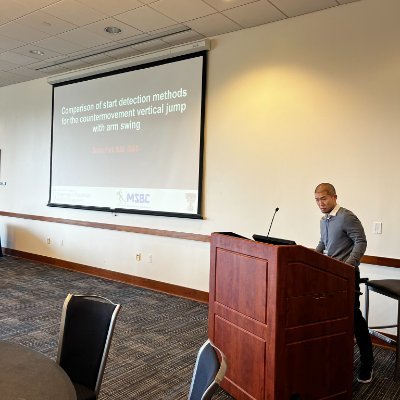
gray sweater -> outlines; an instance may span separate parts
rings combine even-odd
[[[360,263],[361,258],[365,252],[367,245],[367,241],[363,227],[359,219],[350,211],[341,206],[335,216],[323,216],[320,223],[321,238],[316,250],[321,253],[325,253],[329,256],[354,266],[357,267]]]

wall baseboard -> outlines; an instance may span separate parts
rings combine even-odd
[[[394,344],[390,344],[380,339],[375,336],[371,335],[371,340],[373,345],[384,348],[392,350],[392,351],[396,351],[396,345]],[[385,335],[389,337],[394,340],[396,340],[396,336],[394,335],[385,333]]]
[[[198,290],[172,284],[157,281],[149,279],[112,271],[55,258],[7,248],[3,248],[3,254],[6,255],[18,257],[29,260],[41,262],[57,268],[62,268],[86,274],[132,285],[160,292],[204,303],[208,303],[208,292]]]

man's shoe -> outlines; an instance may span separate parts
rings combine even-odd
[[[369,383],[371,382],[373,374],[373,372],[372,368],[365,368],[361,367],[357,378],[357,381],[364,384]]]

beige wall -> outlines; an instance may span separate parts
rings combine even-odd
[[[48,196],[51,116],[51,87],[43,79],[0,89],[0,147],[2,151],[2,180],[7,180],[7,186],[0,187],[0,209],[6,211],[206,234],[219,230],[232,231],[248,236],[254,233],[266,233],[275,207],[280,207],[270,235],[293,239],[307,247],[317,244],[320,214],[313,201],[313,189],[320,181],[330,181],[337,186],[340,204],[354,211],[364,223],[369,243],[367,254],[388,257],[400,258],[400,222],[397,210],[399,194],[398,153],[400,146],[400,54],[398,50],[400,3],[396,0],[365,0],[256,28],[215,37],[209,55],[205,131],[204,221],[138,215],[114,215],[88,211],[46,208]],[[202,290],[208,290],[209,246],[203,243],[0,217],[3,246],[64,259]],[[363,273],[400,277],[398,272],[389,268],[363,267]],[[373,221],[383,222],[383,235],[372,235]],[[136,251],[143,253],[143,262],[135,262]],[[51,245],[46,244],[46,237],[51,237]]]
[[[369,240],[368,254],[392,257],[400,257],[399,236],[399,219],[396,208],[396,195],[399,191],[397,150],[400,146],[400,93],[398,40],[400,31],[395,15],[400,15],[400,3],[395,1],[371,1],[367,0],[297,18],[216,38],[213,49],[210,54],[208,99],[207,104],[206,213],[212,222],[217,221],[218,226],[248,233],[265,231],[274,208],[280,206],[273,230],[274,235],[289,237],[310,246],[315,244],[318,234],[315,226],[320,215],[313,202],[313,191],[317,183],[329,180],[337,186],[340,203],[356,212],[363,221]],[[383,225],[383,235],[372,235],[372,223],[380,220]]]

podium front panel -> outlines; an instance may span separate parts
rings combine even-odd
[[[346,354],[338,353],[338,349],[346,349],[348,341],[348,335],[344,332],[335,335],[331,335],[298,342],[291,343],[286,346],[284,371],[286,371],[285,376],[285,385],[280,385],[275,399],[290,399],[290,396],[295,393],[301,394],[301,399],[340,399],[349,398],[348,387],[348,377],[349,371],[343,367],[343,359],[347,358]]]
[[[218,348],[223,347],[227,360],[235,360],[234,364],[229,362],[225,380],[222,382],[222,387],[231,393],[236,399],[241,398],[264,399],[265,358],[266,348],[266,343],[263,339],[251,334],[247,331],[221,318],[216,317],[215,322],[215,333],[214,342]]]
[[[333,273],[320,270],[311,265],[297,262],[298,263],[289,263],[286,272],[286,279],[285,292],[287,312],[286,313],[286,327],[294,327],[308,324],[334,320],[347,317],[348,311],[348,306],[349,302],[347,286],[347,280]]]
[[[267,318],[267,310],[266,306],[267,292],[267,287],[268,265],[265,260],[222,249],[217,249],[216,255],[217,259],[215,274],[215,301],[245,316],[266,324]]]

